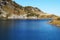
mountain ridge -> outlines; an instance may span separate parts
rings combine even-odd
[[[52,16],[57,17],[54,15],[50,14],[48,15],[39,9],[40,8],[29,6],[25,6],[25,7],[18,4],[14,1],[10,0],[0,0],[0,18],[11,19],[35,19],[46,18],[44,17],[48,18],[52,18]]]

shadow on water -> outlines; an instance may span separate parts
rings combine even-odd
[[[49,20],[9,20],[5,21],[0,21],[0,40],[60,40],[60,28],[57,27],[53,25],[49,24],[48,23]]]

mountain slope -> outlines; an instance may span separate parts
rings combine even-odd
[[[47,18],[52,18],[52,16],[51,15],[47,16],[49,15],[45,15],[45,13],[36,7],[28,6],[24,7],[20,5],[19,5],[15,2],[11,0],[0,0],[0,18],[11,19],[34,19]],[[55,15],[54,14],[54,16],[55,16]]]

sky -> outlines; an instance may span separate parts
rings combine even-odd
[[[54,14],[60,16],[60,0],[13,0],[20,5],[25,6],[31,6],[39,8],[41,10],[46,13],[50,14]]]

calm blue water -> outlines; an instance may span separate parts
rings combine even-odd
[[[53,25],[49,24],[48,23],[49,20],[8,20],[6,21],[0,21],[0,40],[60,40],[60,28]]]

